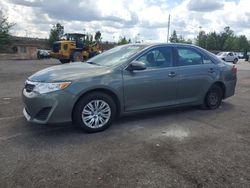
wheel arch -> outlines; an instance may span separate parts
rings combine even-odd
[[[91,93],[100,92],[98,93],[103,93],[109,96],[114,100],[116,107],[116,116],[120,116],[119,115],[121,112],[121,102],[119,98],[116,93],[109,89],[105,88],[95,88],[97,89],[92,89],[85,92],[80,95],[74,104],[72,109],[71,116],[73,120],[73,113],[76,106],[79,101],[83,98]]]
[[[208,91],[209,91],[211,87],[215,85],[219,86],[222,90],[223,94],[222,92],[223,96],[222,94],[224,100],[225,96],[226,88],[224,83],[220,81],[216,81],[216,82],[212,84]]]

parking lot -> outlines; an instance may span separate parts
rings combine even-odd
[[[250,183],[250,63],[241,61],[238,65],[238,81],[235,96],[225,100],[219,109],[212,111],[201,110],[195,107],[181,108],[141,114],[125,117],[118,120],[106,131],[94,134],[86,134],[68,124],[52,125],[39,125],[27,123],[22,114],[22,106],[21,93],[24,82],[27,77],[40,69],[54,65],[60,65],[57,60],[2,61],[0,63],[0,179],[0,187],[139,187],[249,187]]]

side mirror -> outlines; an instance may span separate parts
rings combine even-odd
[[[130,71],[139,70],[145,70],[146,68],[146,67],[145,63],[144,63],[140,61],[134,61],[130,63],[126,69],[126,70]]]

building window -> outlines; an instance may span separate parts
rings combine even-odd
[[[18,48],[15,46],[13,47],[12,48],[13,52],[16,53],[18,52]]]
[[[27,53],[27,50],[25,46],[21,46],[20,49],[20,53]]]

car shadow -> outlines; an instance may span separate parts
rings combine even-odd
[[[192,117],[213,116],[218,113],[232,110],[234,108],[233,104],[227,102],[223,102],[221,108],[214,110],[202,110],[197,107],[186,107],[167,109],[142,112],[124,116],[117,119],[110,128],[104,131],[97,133],[91,134],[83,132],[83,131],[75,126],[71,123],[52,124],[44,125],[40,125],[28,123],[27,129],[33,136],[41,138],[48,138],[50,137],[54,139],[60,137],[62,138],[80,135],[84,140],[93,138],[109,136],[113,134],[124,130],[124,129],[128,129],[138,124],[145,128],[149,128],[153,126],[161,126],[162,121],[177,121],[183,117]],[[157,123],[157,121],[161,121],[161,123]]]
[[[125,124],[135,122],[139,120],[147,121],[148,120],[152,120],[164,117],[168,117],[174,115],[179,115],[189,113],[195,111],[199,110],[198,109],[197,107],[182,107],[180,108],[175,108],[167,109],[155,110],[144,112],[136,112],[135,114],[127,115],[124,116],[116,120],[116,123],[119,124]]]
[[[227,102],[223,101],[221,107],[220,105],[219,110],[222,110],[220,109],[224,110],[228,111],[226,110],[231,110],[235,108],[235,107],[232,103],[225,101]]]
[[[142,122],[143,126],[147,126],[146,123],[148,121],[154,121],[158,119],[169,117],[173,115],[182,115],[184,114],[199,110],[195,107],[186,107],[184,108],[168,109],[160,110],[156,110],[148,112],[141,112],[121,117],[115,120],[110,128],[104,131],[97,133],[91,133],[93,134],[86,133],[82,130],[71,123],[50,124],[44,125],[40,125],[29,123],[27,129],[28,127],[28,131],[32,132],[34,136],[43,136],[48,137],[46,136],[54,137],[72,135],[72,134],[76,135],[78,134],[87,136],[90,135],[107,135],[111,134],[115,131],[119,131],[133,126],[138,123],[138,121]]]

